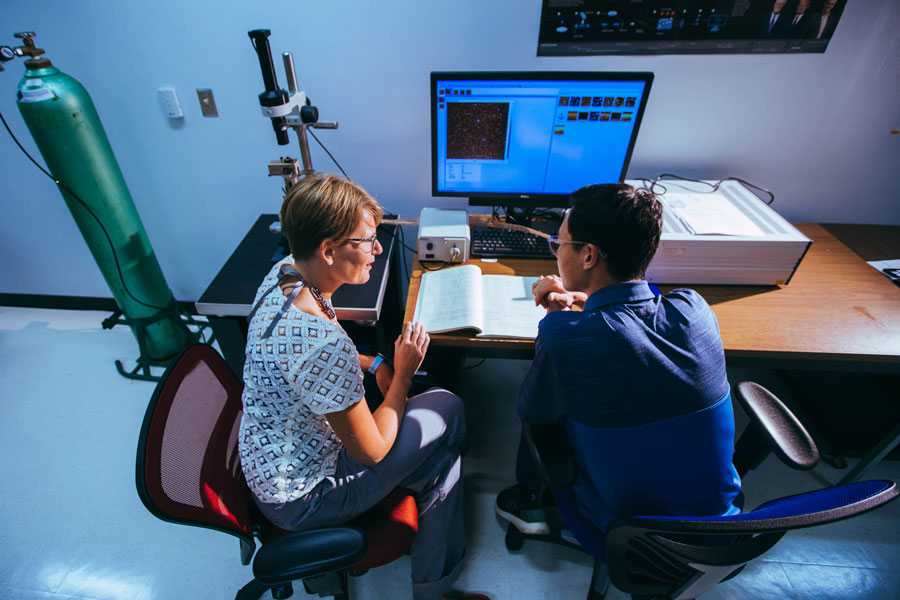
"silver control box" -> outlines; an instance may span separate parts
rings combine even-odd
[[[420,214],[418,235],[416,248],[419,261],[434,261],[460,263],[469,259],[471,242],[467,211],[463,209],[451,209],[423,208]]]

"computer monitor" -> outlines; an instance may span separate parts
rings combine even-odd
[[[654,74],[646,72],[432,72],[431,79],[432,150],[432,191],[435,196],[468,196],[470,205],[533,208],[567,207],[571,192],[588,184],[620,182],[625,178]]]

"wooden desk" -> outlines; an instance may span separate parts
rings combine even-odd
[[[795,225],[814,242],[788,286],[693,286],[710,304],[718,317],[726,356],[730,364],[750,362],[754,365],[787,369],[843,369],[900,373],[900,290],[841,242],[823,225],[811,223]],[[533,340],[480,339],[457,334],[435,334],[431,345],[461,348],[475,355],[533,356]],[[472,260],[487,273],[534,275],[556,273],[556,261],[508,259],[495,263]],[[410,282],[404,322],[411,321],[423,268],[416,260]],[[841,226],[861,240],[868,239],[852,226]],[[888,229],[895,236],[900,235],[900,226]],[[682,286],[660,286],[664,292]]]

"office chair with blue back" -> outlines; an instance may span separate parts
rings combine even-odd
[[[358,574],[376,566],[386,564],[407,553],[418,529],[418,512],[413,495],[399,487],[369,511],[348,523],[296,532],[282,531],[267,521],[256,508],[241,471],[237,445],[242,409],[242,385],[216,350],[205,344],[192,345],[175,358],[158,384],[146,412],[138,443],[136,481],[139,496],[151,514],[170,522],[210,528],[238,537],[242,565],[252,564],[254,578],[237,593],[236,600],[256,600],[270,589],[274,598],[288,598],[293,594],[292,581],[302,580],[307,592],[342,600],[348,599],[348,574]],[[256,552],[256,539],[263,544]]]
[[[683,434],[693,426],[703,427],[715,419],[732,418],[729,401],[727,410],[722,403],[686,423],[670,420],[627,430],[598,430],[573,422],[549,425],[525,425],[525,436],[540,479],[551,489],[556,506],[577,545],[556,526],[549,535],[524,535],[511,524],[507,528],[507,548],[517,550],[526,538],[547,541],[584,550],[595,559],[588,600],[601,600],[610,584],[636,598],[694,598],[720,582],[736,576],[748,562],[768,551],[787,531],[841,520],[874,509],[899,495],[895,483],[888,481],[865,481],[772,500],[748,512],[728,511],[720,516],[652,515],[653,498],[627,482],[663,479],[666,485],[703,485],[701,473],[685,482],[665,481],[667,469],[672,467],[665,457],[647,457],[647,472],[633,473],[634,461],[617,461],[622,452],[638,452],[656,436],[662,436],[663,446],[653,443],[651,447],[672,447],[665,444],[678,443],[696,458],[710,440]],[[745,382],[735,386],[735,396],[751,420],[735,446],[733,466],[741,478],[773,452],[792,469],[811,469],[819,462],[816,446],[802,425],[777,397],[758,384]],[[643,515],[616,518],[614,514]],[[681,440],[666,437],[677,436],[681,426]],[[705,514],[722,514],[713,508]],[[595,523],[605,524],[605,533]],[[655,486],[664,494],[665,486]]]

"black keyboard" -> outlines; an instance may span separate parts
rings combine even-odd
[[[472,239],[472,249],[471,253],[473,257],[541,258],[553,259],[546,239],[526,232],[486,227],[473,227],[471,231]]]

